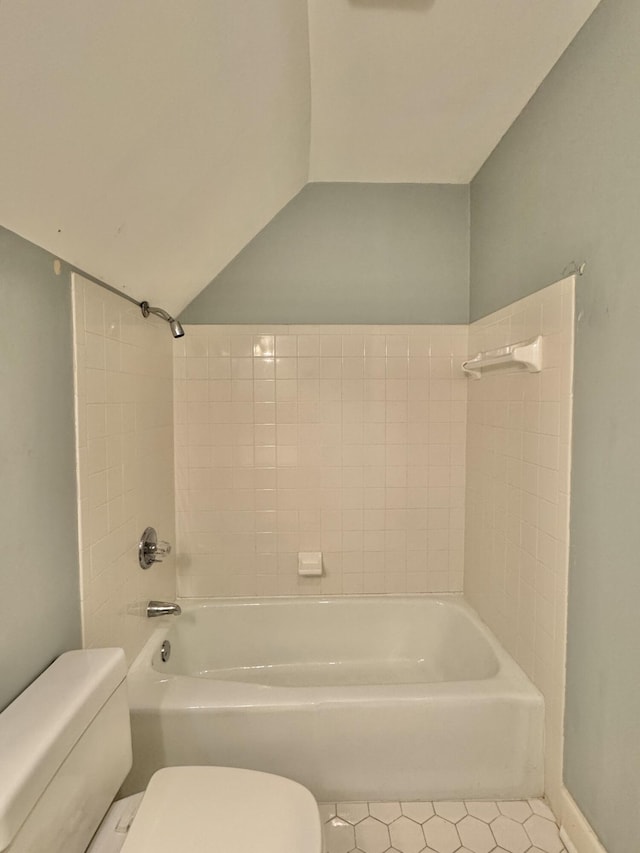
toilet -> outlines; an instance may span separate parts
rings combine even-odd
[[[225,853],[322,853],[322,830],[317,804],[310,791],[294,781],[270,774],[243,769],[204,766],[162,768],[152,778],[145,792],[113,803],[132,763],[131,737],[126,689],[126,662],[122,649],[93,649],[64,653],[0,715],[0,851],[19,853],[200,853],[213,850]]]

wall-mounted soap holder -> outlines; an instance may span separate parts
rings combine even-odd
[[[466,374],[475,379],[481,379],[483,369],[514,365],[526,368],[530,372],[540,372],[542,368],[542,336],[537,336],[528,340],[504,346],[499,348],[478,353],[476,356],[463,362],[462,369]]]
[[[323,565],[323,557],[322,552],[302,552],[298,553],[298,575],[304,577],[318,577],[322,576],[324,572]]]
[[[139,542],[138,553],[139,563],[142,569],[149,569],[154,563],[163,561],[164,557],[168,556],[171,551],[171,544],[162,540],[158,541],[156,530],[152,527],[147,527],[144,531]]]

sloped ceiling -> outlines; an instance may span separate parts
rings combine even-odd
[[[466,183],[471,180],[600,0],[309,0],[313,105],[311,175],[312,181],[349,181]]]
[[[117,288],[177,314],[304,185],[308,174],[310,100],[307,8],[300,0],[0,0],[0,223]]]
[[[334,181],[467,183],[472,177],[595,6],[598,0],[311,0],[267,0],[185,0],[163,3],[152,0],[0,0],[0,224],[139,299],[145,298],[177,314],[309,180]]]

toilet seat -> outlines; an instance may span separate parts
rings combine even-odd
[[[317,804],[309,791],[297,783],[276,775],[242,769],[205,766],[165,768],[155,773],[148,786],[122,849],[122,853],[203,853],[214,850],[218,853],[310,853],[322,853],[322,832]]]

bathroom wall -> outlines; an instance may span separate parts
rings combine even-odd
[[[574,278],[568,278],[471,324],[469,335],[470,352],[486,351],[543,334],[543,369],[539,374],[506,369],[485,372],[480,381],[469,380],[468,407],[465,592],[470,602],[545,696],[545,793],[557,810],[562,779],[562,742],[568,565],[568,541],[574,302]]]
[[[469,285],[469,187],[465,185],[320,183],[307,185],[183,312],[180,320],[189,323],[468,323]]]
[[[577,310],[568,639],[565,783],[610,853],[625,853],[637,847],[637,804],[640,800],[640,685],[633,650],[640,647],[640,623],[638,619],[640,530],[636,514],[640,501],[640,457],[637,437],[640,406],[636,368],[640,354],[638,333],[640,248],[637,231],[640,193],[640,148],[636,143],[640,130],[640,62],[640,5],[634,0],[603,0],[472,184],[472,317],[478,317],[555,280],[572,259],[589,263],[577,286]]]
[[[199,596],[457,591],[462,588],[466,398],[467,384],[459,366],[467,351],[467,326],[308,326],[192,325],[175,348],[176,451],[178,554],[178,589],[181,596]],[[297,552],[318,550],[324,553],[325,577],[298,579]]]
[[[80,634],[73,420],[73,371],[69,269],[61,265],[57,274],[52,255],[0,227],[0,302],[2,306],[2,332],[0,339],[0,469],[3,483],[0,493],[0,525],[2,549],[2,676],[0,680],[0,711],[61,653],[80,644]]]
[[[175,595],[175,555],[145,571],[138,565],[137,544],[144,527],[155,526],[160,537],[175,544],[173,440],[172,363],[174,341],[165,322],[153,316],[144,319],[138,306],[74,273],[73,277],[73,300],[80,546],[80,567],[83,647],[122,646],[130,663],[155,626],[143,613],[148,599],[172,600]]]

